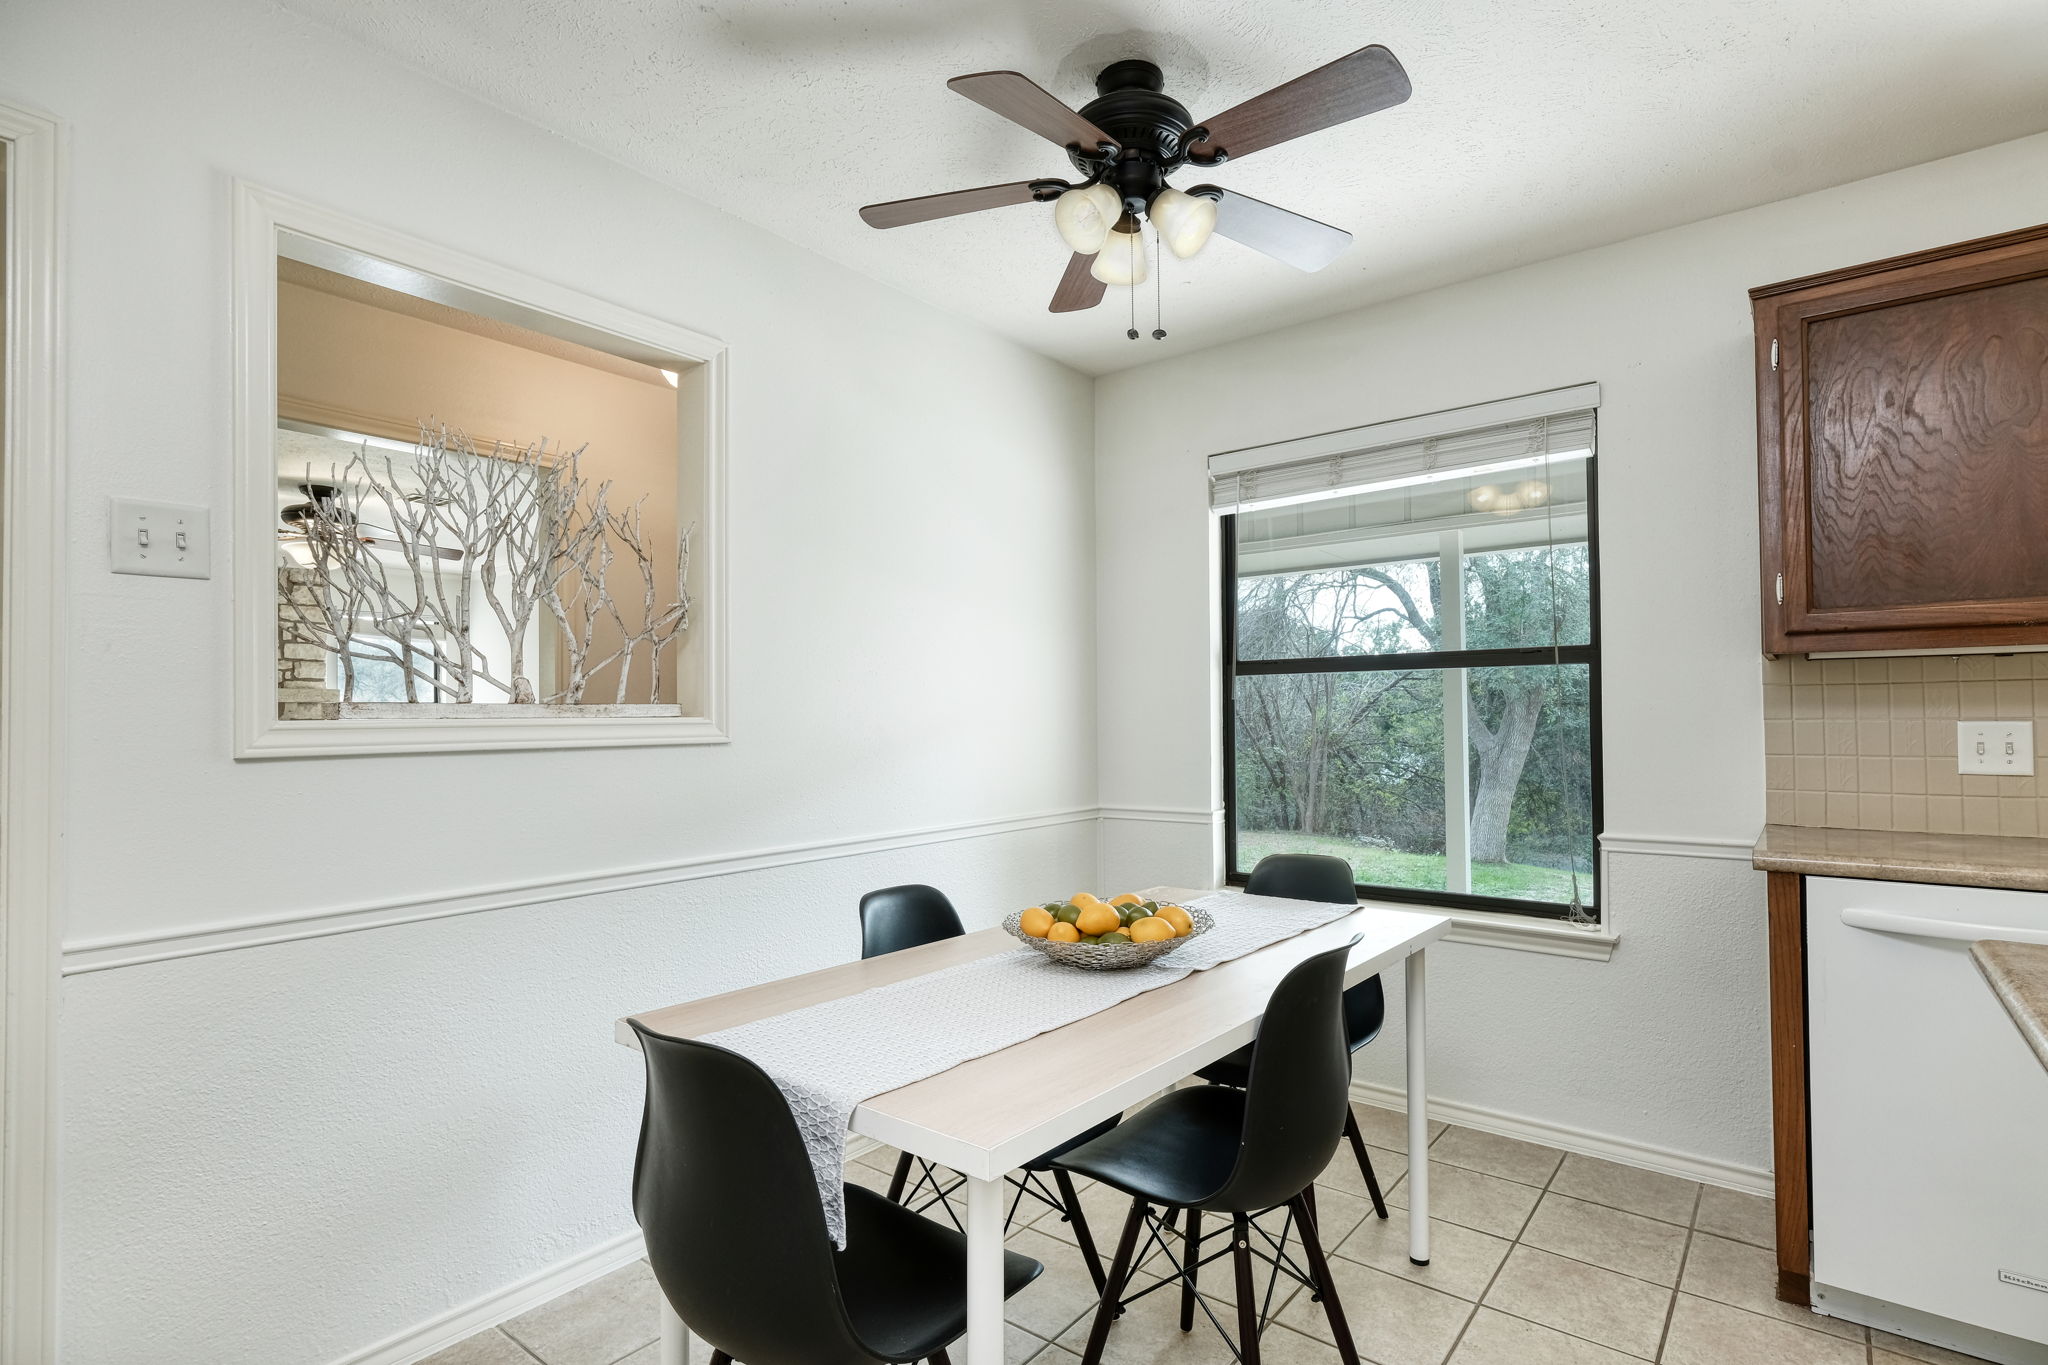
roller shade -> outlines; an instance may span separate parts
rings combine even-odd
[[[1459,413],[1440,414],[1211,457],[1211,507],[1218,512],[1253,510],[1340,497],[1366,490],[1540,465],[1552,459],[1593,455],[1596,425],[1592,405],[1485,423],[1506,404],[1462,410],[1467,419],[1481,419],[1469,428],[1455,426]],[[1591,385],[1559,393],[1581,401],[1588,397],[1597,403],[1597,388]],[[1511,401],[1519,407],[1542,406],[1527,398]]]

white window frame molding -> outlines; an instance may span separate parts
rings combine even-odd
[[[610,303],[553,282],[238,179],[233,186],[234,461],[234,757],[239,760],[355,755],[708,744],[728,742],[726,450],[727,345],[714,337]],[[393,262],[577,329],[599,332],[695,364],[682,375],[682,386],[700,388],[702,480],[694,570],[701,574],[696,642],[704,653],[702,714],[681,716],[540,715],[499,719],[447,717],[282,721],[276,712],[275,487],[277,261],[280,230]]]
[[[0,102],[0,142],[6,145],[5,320],[5,425],[0,430],[0,459],[4,459],[4,527],[0,527],[0,906],[5,995],[0,1097],[0,1361],[51,1361],[56,1355],[56,1128],[54,1036],[62,881],[56,813],[63,808],[65,617],[64,377],[62,367],[62,215],[63,131],[53,118]]]

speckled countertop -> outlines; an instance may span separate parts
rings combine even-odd
[[[1986,939],[1972,944],[1971,955],[1977,966],[2043,1065],[2048,1067],[2048,945]]]
[[[1809,875],[2041,891],[2048,890],[2048,839],[1984,835],[1916,833],[1767,824],[1753,851],[1752,864],[1761,870]]]

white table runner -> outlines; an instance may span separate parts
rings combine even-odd
[[[1117,1003],[1350,914],[1356,906],[1217,892],[1191,903],[1214,917],[1214,928],[1150,965],[1118,972],[1092,972],[1057,965],[1029,947],[1017,949],[704,1036],[700,1040],[746,1055],[771,1076],[786,1095],[808,1150],[834,1244],[845,1246],[844,1165],[848,1126],[854,1109],[867,1100],[1109,1008]]]

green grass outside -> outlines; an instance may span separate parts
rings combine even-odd
[[[1274,853],[1311,853],[1335,855],[1351,863],[1360,885],[1444,889],[1446,860],[1443,855],[1415,854],[1360,846],[1340,838],[1281,831],[1240,831],[1238,838],[1237,863],[1246,872],[1262,857]],[[1472,891],[1477,895],[1568,904],[1572,894],[1571,875],[1559,869],[1513,863],[1501,865],[1475,864],[1472,869]],[[1580,898],[1590,905],[1593,891],[1589,877],[1580,877]]]

